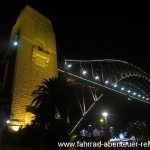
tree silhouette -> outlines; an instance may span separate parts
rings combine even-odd
[[[37,89],[34,91],[32,95],[34,98],[32,102],[32,106],[33,104],[36,108],[36,119],[40,125],[47,125],[54,121],[54,120],[58,120],[61,119],[67,122],[67,119],[72,106],[75,101],[74,90],[74,86],[65,79],[61,78],[50,78],[47,80],[46,78],[42,83],[42,85],[39,85]]]
[[[76,100],[74,91],[75,85],[67,81],[67,79],[63,78],[50,78],[48,79],[44,79],[41,85],[39,85],[37,89],[31,94],[34,98],[31,105],[35,106],[35,112],[36,116],[34,122],[33,120],[33,124],[39,125],[39,126],[47,132],[48,132],[49,139],[56,145],[58,141],[68,141],[69,139],[69,133],[68,135],[69,129],[69,119],[70,111],[75,108]]]

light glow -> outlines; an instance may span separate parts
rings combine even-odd
[[[95,76],[95,80],[98,80],[99,78],[99,76]]]
[[[105,121],[102,119],[100,119],[100,122],[103,123]]]
[[[107,80],[106,79],[105,84],[108,84],[110,82]]]
[[[15,46],[19,45],[18,44],[18,42],[16,41],[12,44]]]
[[[120,139],[124,139],[124,134],[122,133],[120,133],[119,136]]]
[[[108,113],[107,112],[103,112],[102,116],[103,115],[105,117],[107,117]]]
[[[85,75],[87,74],[87,71],[85,70],[83,70],[82,74]]]
[[[71,68],[73,66],[70,64],[66,67]]]
[[[135,91],[133,94],[134,95],[136,95]]]
[[[125,88],[123,87],[121,88],[122,92]]]
[[[117,84],[114,84],[114,87],[117,87]]]
[[[6,123],[9,124],[10,122],[10,120],[7,120]]]
[[[18,132],[20,127],[19,125],[17,126],[12,126],[10,127],[13,131]]]

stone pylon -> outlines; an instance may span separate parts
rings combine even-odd
[[[58,74],[57,69],[57,54],[56,49],[55,34],[50,20],[34,9],[27,5],[22,11],[19,16],[15,24],[12,29],[11,38],[11,42],[14,46],[16,51],[16,56],[13,81],[12,92],[12,104],[11,108],[12,114],[10,124],[11,129],[18,131],[19,127],[25,127],[25,125],[30,123],[32,119],[33,115],[31,103],[33,99],[31,95],[32,93],[41,82],[45,78],[57,77]]]

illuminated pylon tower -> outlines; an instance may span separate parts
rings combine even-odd
[[[12,30],[11,37],[11,41],[16,48],[16,60],[14,74],[13,83],[13,87],[12,94],[13,92],[12,101],[12,105],[11,107],[12,115],[10,123],[10,127],[17,131],[21,127],[25,127],[25,125],[30,123],[32,119],[33,115],[31,104],[33,98],[32,98],[31,94],[41,82],[45,78],[57,77],[58,74],[57,69],[57,58],[56,47],[55,36],[51,22],[44,16],[29,6],[26,6],[22,11],[19,16]]]

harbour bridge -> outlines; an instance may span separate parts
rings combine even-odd
[[[83,88],[84,86],[88,87],[93,99],[90,105],[86,106],[86,101],[84,97],[84,94],[81,99],[77,99],[82,113],[82,117],[80,119],[74,127],[71,132],[72,133],[84,118],[86,115],[90,110],[103,95],[105,93],[101,92],[97,92],[102,90],[107,90],[107,92],[113,91],[112,92],[128,97],[129,100],[134,99],[145,103],[150,104],[150,76],[140,68],[130,63],[124,61],[111,59],[95,60],[72,60],[66,59],[64,63],[64,67],[59,67],[58,71],[66,75],[68,79],[73,80],[75,79],[75,82],[82,85]]]
[[[57,67],[57,55],[55,33],[54,33],[51,21],[47,18],[34,9],[27,5],[22,11],[17,19],[15,24],[12,29],[10,41],[11,47],[9,52],[13,53],[10,59],[4,65],[4,70],[1,78],[1,72],[0,75],[0,88],[2,84],[1,90],[5,91],[7,97],[8,95],[11,102],[11,112],[10,125],[14,131],[18,131],[20,127],[24,127],[31,122],[34,114],[32,108],[31,104],[33,99],[32,93],[41,82],[45,78],[58,77],[58,71],[64,75],[71,81],[78,84],[82,87],[82,96],[79,97],[77,96],[79,106],[82,114],[81,118],[77,124],[83,119],[90,110],[101,98],[104,94],[103,90],[106,90],[108,94],[110,91],[128,97],[128,99],[134,99],[145,103],[150,104],[150,76],[140,68],[133,65],[127,62],[119,60],[108,59],[98,60],[75,60],[65,59],[63,66]],[[85,99],[85,95],[91,96],[92,101],[90,103]],[[85,94],[85,88],[89,90]],[[8,85],[6,84],[11,83]]]

